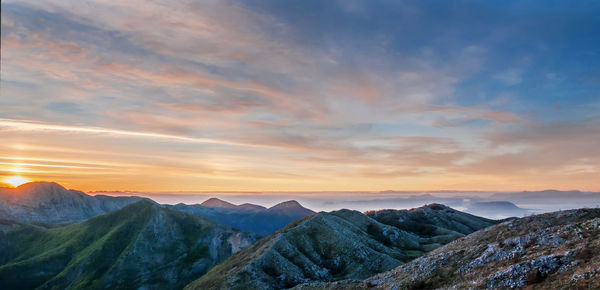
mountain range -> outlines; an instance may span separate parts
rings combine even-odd
[[[256,241],[256,236],[196,216],[167,209],[147,200],[142,200],[112,212],[91,218],[83,222],[58,225],[30,224],[0,219],[0,289],[31,289],[35,288],[66,289],[92,289],[103,288],[126,289],[179,289],[195,278],[199,277],[235,252],[251,245]]]
[[[235,205],[231,203],[215,198],[211,198],[199,205],[187,205],[182,203],[175,205],[164,205],[171,209],[192,214],[213,220],[223,224],[228,225],[241,230],[255,233],[261,235],[268,235],[284,227],[291,222],[298,219],[315,213],[314,211],[305,208],[296,201],[293,200],[280,203],[270,208],[266,208],[258,205],[250,204]]]
[[[116,197],[101,195],[91,196],[76,190],[68,190],[56,183],[52,182],[30,182],[14,188],[4,188],[0,187],[0,219],[7,219],[28,222],[43,222],[47,223],[64,222],[82,221],[91,217],[118,209],[135,202],[142,200],[149,200],[141,197]]]
[[[138,201],[151,199],[134,196],[125,196],[89,195],[77,190],[68,190],[55,182],[31,182],[15,188],[0,188],[0,219],[4,219],[25,222],[34,222],[53,223],[82,221],[94,216],[116,210]],[[174,210],[188,213],[207,218],[238,229],[264,235],[269,234],[284,227],[289,223],[297,219],[314,213],[314,211],[305,208],[296,201],[288,201],[280,203],[270,208],[248,203],[237,205],[215,198],[210,198],[201,204],[191,205],[181,204],[164,206]]]
[[[212,208],[229,209],[233,209],[243,211],[262,211],[267,209],[266,207],[258,205],[247,203],[242,204],[240,205],[236,205],[226,201],[216,198],[210,198],[202,203],[201,204],[202,206]]]
[[[311,281],[332,281],[344,279],[363,279],[409,261],[441,245],[483,228],[496,224],[496,221],[486,219],[459,212],[443,205],[434,204],[412,210],[389,210],[364,214],[357,211],[345,210],[319,213],[294,222],[283,229],[258,242],[248,249],[240,251],[199,279],[188,285],[187,289],[283,289]]]
[[[435,203],[407,210],[390,209],[362,212],[345,209],[316,213],[291,200],[268,208],[252,204],[235,204],[212,197],[201,204],[162,205],[145,198],[129,197],[91,196],[76,190],[68,190],[55,183],[39,182],[23,185],[14,189],[0,189],[0,289],[96,289],[100,288],[135,289],[406,289],[518,288],[547,289],[565,288],[600,289],[600,209],[580,209],[498,220],[484,218]],[[524,210],[509,202],[472,200],[466,210],[472,213],[485,212],[488,216],[498,209],[519,213]]]

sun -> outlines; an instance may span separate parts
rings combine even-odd
[[[31,180],[28,179],[20,176],[13,176],[11,177],[7,177],[2,181],[5,183],[10,185],[14,187],[17,187],[25,183],[27,183],[31,181]]]

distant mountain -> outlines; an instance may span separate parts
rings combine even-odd
[[[510,202],[506,201],[490,201],[488,202],[478,202],[470,203],[464,211],[476,215],[494,218],[521,217],[523,217],[530,212],[526,209],[521,208]]]
[[[202,203],[201,205],[206,207],[217,208],[233,209],[237,208],[237,206],[231,203],[221,200],[217,198],[210,198]]]
[[[129,204],[145,199],[140,197],[116,197],[99,195],[95,196],[91,196],[79,191],[73,190],[68,190],[56,183],[52,182],[31,182],[15,188],[0,188],[0,218],[29,222],[31,221],[48,222],[60,222],[81,221],[93,216],[105,213],[114,210],[119,209]]]
[[[298,216],[303,217],[314,213],[314,211],[304,208],[301,204],[294,200],[289,200],[291,201],[282,202],[266,210],[270,213],[275,213],[282,214],[290,216]]]
[[[506,289],[510,288],[527,289],[600,289],[600,209],[579,209],[549,213],[512,220],[480,231],[435,250],[422,257],[384,273],[373,276],[363,281],[343,281],[332,283],[311,283],[299,286],[294,289],[459,289]]]
[[[220,199],[216,198],[210,198],[199,205],[210,208],[229,209],[233,210],[252,211],[263,211],[268,208],[262,206],[248,203],[245,203],[240,205],[236,205]]]
[[[596,199],[596,200],[600,199],[600,192],[582,192],[578,190],[567,191],[551,190],[545,190],[541,191],[524,191],[520,192],[498,193],[492,195],[491,198],[498,200],[507,200],[512,201],[516,200],[529,201],[539,201],[548,202],[549,200],[561,202],[562,200],[583,199],[583,200]]]
[[[258,242],[251,247],[237,253],[202,277],[185,287],[189,289],[278,289],[287,288],[310,281],[333,281],[343,279],[362,279],[409,261],[442,244],[484,227],[492,225],[497,222],[458,212],[442,205],[431,205],[426,207],[410,211],[389,211],[373,212],[366,215],[357,211],[341,210],[328,213],[322,212],[294,222],[283,229]],[[402,230],[401,219],[405,219],[407,227]],[[420,230],[418,222],[422,222],[426,230]]]
[[[567,209],[573,209],[585,207],[600,207],[600,192],[583,192],[576,190],[569,191],[547,190],[542,191],[527,191],[507,193],[498,193],[491,196],[490,199],[497,200],[509,201],[518,205],[529,209],[527,213],[536,213],[549,212]]]
[[[166,209],[152,202],[143,200],[112,212],[94,217],[84,222],[52,226],[36,225],[4,220],[0,221],[0,289],[26,289],[41,288],[64,289],[98,289],[102,288],[121,289],[179,289],[192,280],[199,277],[238,250],[249,246],[257,240],[253,234],[243,233],[239,231],[196,216]]]
[[[192,214],[214,220],[218,222],[244,231],[248,231],[262,235],[268,235],[284,227],[291,222],[298,219],[315,213],[313,211],[305,208],[295,201],[289,201],[278,204],[270,208],[266,208],[261,206],[250,204],[235,205],[215,198],[211,198],[200,205],[187,205],[183,204],[171,205],[166,205],[171,209]]]
[[[267,209],[267,208],[262,206],[248,203],[244,203],[244,204],[239,205],[238,204],[237,209],[249,211],[263,211]]]

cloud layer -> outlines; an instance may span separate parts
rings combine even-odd
[[[177,190],[329,190],[442,189],[567,189],[600,190],[600,152],[596,149],[600,143],[600,84],[592,67],[600,67],[600,40],[594,28],[599,26],[599,4],[584,2],[572,4],[532,5],[516,2],[503,4],[471,2],[435,3],[371,1],[289,1],[285,3],[256,1],[143,1],[2,1],[0,128],[4,140],[0,146],[0,176],[22,174],[34,179],[49,179],[86,190],[123,189],[154,191]]]

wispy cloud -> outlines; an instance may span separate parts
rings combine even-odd
[[[101,134],[120,136],[127,137],[167,139],[167,140],[184,142],[199,143],[204,143],[241,146],[258,146],[253,144],[247,144],[215,139],[205,138],[197,138],[173,135],[161,134],[157,133],[139,132],[105,128],[97,127],[75,126],[49,124],[30,121],[18,120],[0,119],[0,130],[11,131],[58,131],[76,133]]]
[[[106,184],[123,189],[210,189],[359,190],[457,188],[473,189],[567,187],[569,177],[583,188],[599,189],[597,182],[587,177],[598,174],[597,129],[598,85],[571,77],[589,74],[589,67],[600,66],[596,51],[590,48],[599,46],[596,30],[598,4],[531,6],[517,2],[510,5],[462,2],[458,4],[374,1],[352,5],[335,1],[283,3],[264,1],[180,1],[139,3],[135,1],[24,1],[2,1],[2,72],[0,98],[0,130],[3,136],[0,156],[21,156],[22,160],[1,159],[0,170],[7,175],[16,164],[37,179],[55,179],[86,189],[103,189]],[[92,171],[102,176],[96,180],[88,177]],[[552,21],[559,16],[567,21]]]

